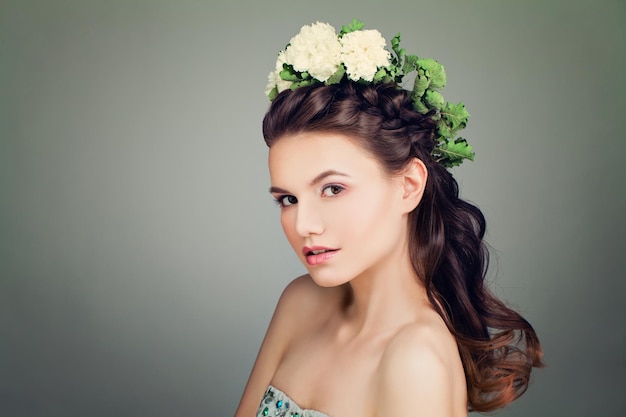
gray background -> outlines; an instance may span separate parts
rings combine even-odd
[[[466,134],[477,151],[476,161],[456,170],[464,196],[482,207],[489,221],[488,242],[494,247],[493,290],[514,305],[534,324],[544,345],[548,367],[535,373],[528,393],[500,415],[507,416],[622,416],[625,409],[625,274],[622,266],[625,228],[625,72],[626,6],[624,1],[296,1],[13,1],[1,0],[0,5],[0,416],[232,416],[279,293],[289,280],[303,271],[282,235],[276,210],[267,191],[266,152],[259,126],[268,104],[263,92],[277,53],[302,25],[321,20],[339,27],[357,17],[389,39],[401,30],[407,51],[439,59],[446,67],[449,81],[444,95],[451,101],[464,101],[472,115]]]

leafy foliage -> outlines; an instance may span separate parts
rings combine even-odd
[[[341,37],[345,34],[363,29],[364,25],[364,23],[363,22],[356,19],[353,19],[352,23],[346,26],[346,25],[342,26],[341,33],[340,31],[339,37]]]
[[[474,160],[474,153],[465,138],[457,137],[458,132],[466,127],[470,115],[467,111],[463,103],[453,104],[445,101],[439,90],[446,86],[447,78],[443,65],[430,58],[420,58],[416,55],[407,54],[405,49],[400,47],[401,35],[398,34],[392,38],[391,43],[393,54],[390,66],[385,69],[389,79],[399,84],[407,74],[416,72],[411,94],[414,110],[421,114],[427,114],[434,111],[433,117],[437,122],[437,141],[432,157],[447,168],[460,165],[465,159]]]

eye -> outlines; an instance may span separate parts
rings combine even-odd
[[[344,189],[344,188],[338,185],[326,185],[322,190],[322,195],[325,197],[333,197],[341,193]]]
[[[280,196],[275,199],[279,206],[284,207],[290,206],[297,203],[297,201],[298,201],[296,197],[292,195],[282,195],[284,196]]]

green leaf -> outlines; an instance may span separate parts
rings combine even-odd
[[[405,58],[404,64],[402,70],[403,71],[405,75],[416,70],[418,67],[418,63],[419,59],[417,55],[406,55]]]
[[[293,66],[287,64],[283,64],[283,69],[279,74],[281,78],[282,79],[286,81],[290,81],[292,82],[299,81],[301,78],[298,74],[293,68]]]
[[[436,60],[428,58],[420,59],[417,63],[418,67],[424,70],[424,71],[428,76],[430,80],[430,88],[436,89],[443,88],[446,83],[446,74],[443,65],[439,64]]]
[[[397,59],[396,60],[397,65],[401,65],[400,64],[406,52],[404,48],[400,48],[400,44],[401,36],[399,32],[398,34],[393,37],[391,41],[392,49],[395,54]]]
[[[450,129],[450,134],[444,134],[444,136],[450,137],[454,135],[457,131],[462,129],[466,127],[470,115],[467,111],[463,103],[461,102],[455,105],[450,103],[446,103],[441,110],[441,117],[443,121],[445,121],[446,126]]]
[[[442,95],[438,92],[434,90],[428,89],[424,95],[424,99],[425,103],[429,108],[433,109],[440,110],[444,104],[444,99]]]
[[[351,23],[347,26],[343,25],[340,33],[339,38],[348,33],[356,31],[363,29],[364,25],[365,24],[361,21],[356,19],[353,19],[352,23]]]
[[[270,102],[274,100],[277,97],[278,93],[279,95],[277,86],[273,86],[275,87],[269,92],[268,97]]]
[[[429,110],[427,106],[418,98],[417,100],[413,100],[413,107],[417,112],[421,114],[425,114],[428,113]]]
[[[460,165],[464,159],[474,160],[474,153],[471,147],[464,138],[459,138],[454,141],[442,143],[437,149],[438,157],[438,161],[448,168],[451,167]]]
[[[419,71],[414,81],[414,86],[411,95],[414,101],[422,98],[422,97],[429,86],[430,80],[424,75],[420,75]]]
[[[387,69],[385,68],[380,68],[376,73],[373,78],[373,83],[378,83],[384,80],[387,76]]]
[[[392,64],[386,68],[388,76],[392,78],[397,77],[395,76],[399,74],[399,71],[397,67],[393,64]]]
[[[287,81],[296,82],[294,81],[298,81],[301,79],[296,75],[298,74],[293,74],[286,70],[284,70],[280,72],[280,76],[282,80]]]
[[[453,137],[454,135],[453,131],[451,129],[444,118],[440,118],[437,123],[437,129],[439,134],[444,137]]]
[[[313,79],[306,79],[308,80],[304,80],[297,82],[292,83],[291,87],[290,85],[291,90],[294,90],[298,88],[312,85],[319,81],[317,81]]]
[[[346,71],[345,66],[341,63],[335,73],[329,77],[325,83],[327,85],[335,84],[339,83],[342,79]]]

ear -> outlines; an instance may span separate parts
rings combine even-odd
[[[419,158],[413,158],[407,165],[401,176],[403,191],[402,203],[404,211],[408,213],[414,210],[421,201],[427,181],[428,172],[424,163]]]

